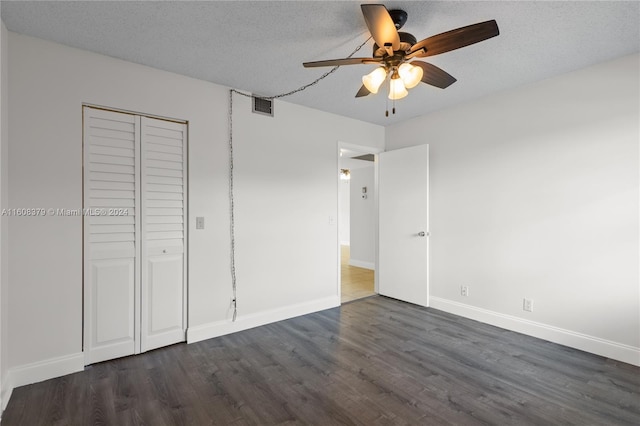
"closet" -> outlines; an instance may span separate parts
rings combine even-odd
[[[185,340],[186,318],[186,291],[187,123],[106,110],[84,106],[83,111],[83,232],[84,250],[84,352],[86,365],[110,359],[139,353]]]

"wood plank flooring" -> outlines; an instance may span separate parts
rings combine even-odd
[[[371,296],[375,294],[374,285],[374,271],[369,269],[362,268],[349,265],[350,253],[350,247],[342,245],[341,248],[341,302],[344,303],[365,297]]]
[[[266,425],[289,424],[331,425],[561,425],[640,425],[640,368],[448,314],[374,295],[336,308],[189,345],[179,344],[140,355],[97,364],[79,373],[15,389],[2,418],[2,425]]]

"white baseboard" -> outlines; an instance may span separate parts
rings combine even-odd
[[[54,378],[84,370],[84,354],[81,352],[74,354],[68,355],[10,368],[2,385],[2,409],[4,410],[8,402],[14,388]]]
[[[355,259],[350,259],[349,261],[349,265],[356,267],[364,268],[366,269],[375,270],[375,264],[376,263],[372,262],[363,261]]]
[[[1,398],[1,411],[3,412],[5,409],[11,396],[13,389],[13,387],[9,380],[8,373],[3,378],[1,386],[2,390],[0,398]]]
[[[634,365],[640,366],[640,348],[627,345],[537,322],[480,308],[453,301],[431,296],[430,301],[430,307],[509,330],[514,331],[581,350]]]
[[[340,296],[332,296],[330,297],[262,312],[246,315],[239,315],[234,323],[230,320],[220,321],[187,328],[187,343],[192,343],[240,331],[279,321],[315,312],[340,306]]]

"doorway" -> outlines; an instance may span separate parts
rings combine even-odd
[[[375,282],[377,226],[376,172],[375,153],[372,148],[368,147],[339,143],[339,200],[338,204],[339,212],[338,219],[340,264],[340,294],[342,303],[348,302],[376,294]]]

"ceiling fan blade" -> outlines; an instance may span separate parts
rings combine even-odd
[[[413,45],[409,54],[415,53],[414,57],[426,57],[436,55],[474,44],[499,35],[499,30],[495,20],[488,21],[463,27],[429,37]],[[417,52],[423,49],[425,52]]]
[[[348,65],[359,64],[370,64],[368,63],[376,64],[381,62],[383,58],[345,58],[343,59],[337,59],[308,62],[303,63],[303,66],[307,68],[313,67],[336,66]]]
[[[427,63],[419,61],[413,61],[410,65],[419,66],[423,71],[423,76],[421,80],[422,82],[442,89],[446,88],[458,80],[440,68],[434,65]]]
[[[366,96],[370,94],[371,93],[363,84],[355,96],[357,98]]]
[[[400,38],[394,23],[388,11],[384,5],[376,4],[362,4],[361,8],[366,24],[376,44],[380,47],[385,47],[393,49],[394,51],[400,49]]]

